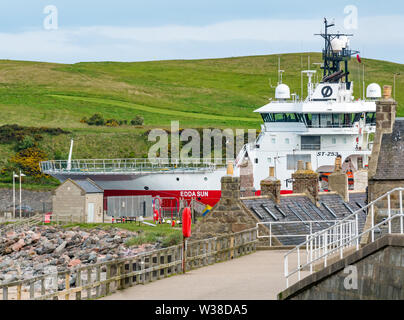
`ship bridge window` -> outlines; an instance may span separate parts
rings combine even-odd
[[[294,113],[262,113],[261,115],[265,123],[266,122],[303,122],[303,118],[302,114]]]
[[[374,112],[368,112],[370,113],[366,113],[366,124],[370,124],[375,125],[376,123],[376,113]]]
[[[361,113],[338,113],[334,114],[331,113],[327,114],[304,114],[304,118],[307,126],[313,128],[331,128],[352,127],[353,123],[359,121],[360,117],[361,117]]]

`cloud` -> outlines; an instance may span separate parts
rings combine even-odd
[[[127,27],[105,26],[79,27],[60,27],[57,31],[32,30],[16,33],[0,33],[0,58],[58,62],[69,62],[111,60],[124,61],[134,61],[164,59],[182,59],[224,57],[229,56],[278,53],[282,52],[321,51],[322,41],[312,35],[321,31],[322,26],[318,19],[285,20],[257,19],[255,20],[234,20],[202,26],[170,25],[151,27]],[[366,56],[404,62],[404,55],[402,50],[404,35],[396,30],[404,30],[404,20],[402,16],[392,16],[370,17],[360,18],[358,30],[348,30],[356,35],[351,42],[352,47],[365,48]],[[336,24],[343,25],[342,21]]]

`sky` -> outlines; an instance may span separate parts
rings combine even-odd
[[[0,4],[0,59],[26,60],[65,63],[74,63],[84,61],[142,61],[176,59],[197,59],[286,53],[293,52],[320,52],[323,45],[322,38],[313,35],[322,31],[324,17],[335,21],[334,31],[353,33],[350,48],[360,50],[363,57],[404,63],[404,5],[402,1],[388,0],[384,1],[366,0],[352,1],[287,0],[281,1],[259,0],[66,0],[2,0]]]

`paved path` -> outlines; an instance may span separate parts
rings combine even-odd
[[[164,279],[144,285],[135,286],[118,292],[110,296],[103,298],[107,300],[152,300],[156,299],[167,300],[217,300],[222,299],[237,300],[235,299],[244,300],[276,299],[278,293],[285,288],[285,279],[283,275],[283,256],[286,251],[260,251],[240,258],[190,271],[184,275],[179,275]],[[289,261],[290,266],[296,266],[296,258],[292,257]]]

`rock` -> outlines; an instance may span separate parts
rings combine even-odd
[[[65,248],[67,244],[67,241],[63,241],[55,250],[56,253],[61,253]]]
[[[12,248],[13,251],[17,251],[21,250],[21,249],[25,244],[25,243],[24,239],[21,239],[13,245]]]
[[[89,253],[83,253],[79,255],[79,259],[83,261],[88,260],[90,255]]]
[[[92,263],[96,263],[97,261],[97,254],[95,252],[91,252],[89,255],[88,260],[87,258],[88,262]]]
[[[77,259],[74,259],[70,261],[68,265],[68,267],[73,267],[77,266],[81,264],[81,260]]]
[[[32,242],[38,242],[36,241],[40,240],[41,236],[41,234],[39,233],[34,233],[31,237]]]
[[[6,237],[9,239],[15,239],[17,237],[17,233],[14,231],[10,231],[6,233]]]

